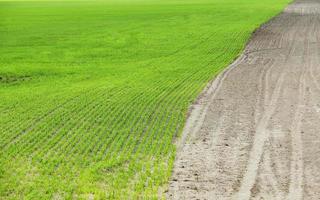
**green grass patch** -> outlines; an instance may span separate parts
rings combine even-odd
[[[0,7],[0,199],[97,199],[138,199],[149,199],[161,197],[171,173],[175,152],[174,140],[181,134],[188,108],[207,83],[211,80],[239,54],[253,31],[262,23],[281,11],[289,0],[145,0],[69,1],[1,1]]]

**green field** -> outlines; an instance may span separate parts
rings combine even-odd
[[[239,54],[255,28],[282,10],[289,0],[119,0],[91,1],[6,1],[0,0],[0,199],[153,199],[162,198],[172,169],[175,153],[174,142],[181,133],[187,116],[188,108],[207,83],[211,80]]]

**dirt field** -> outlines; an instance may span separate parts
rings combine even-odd
[[[320,1],[314,0],[298,0],[291,4],[279,15],[256,31],[241,57],[214,81],[206,90],[193,107],[188,120],[180,143],[168,194],[168,199],[291,199],[320,199],[320,70]]]

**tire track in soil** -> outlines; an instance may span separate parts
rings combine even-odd
[[[269,136],[269,132],[267,128],[269,121],[275,111],[277,102],[280,96],[281,90],[283,87],[284,78],[285,74],[283,72],[277,82],[275,90],[271,96],[270,102],[257,126],[256,130],[256,134],[254,140],[252,149],[249,156],[249,160],[248,164],[239,192],[236,194],[235,199],[250,199],[251,194],[251,190],[255,183],[260,161],[264,150],[265,143]]]

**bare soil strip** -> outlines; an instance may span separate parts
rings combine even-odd
[[[168,199],[280,199],[296,200],[303,199],[320,199],[320,70],[320,0],[298,0],[291,4],[279,15],[256,31],[241,57],[210,84],[193,107],[178,148],[178,152],[172,178],[170,182],[168,194]]]

